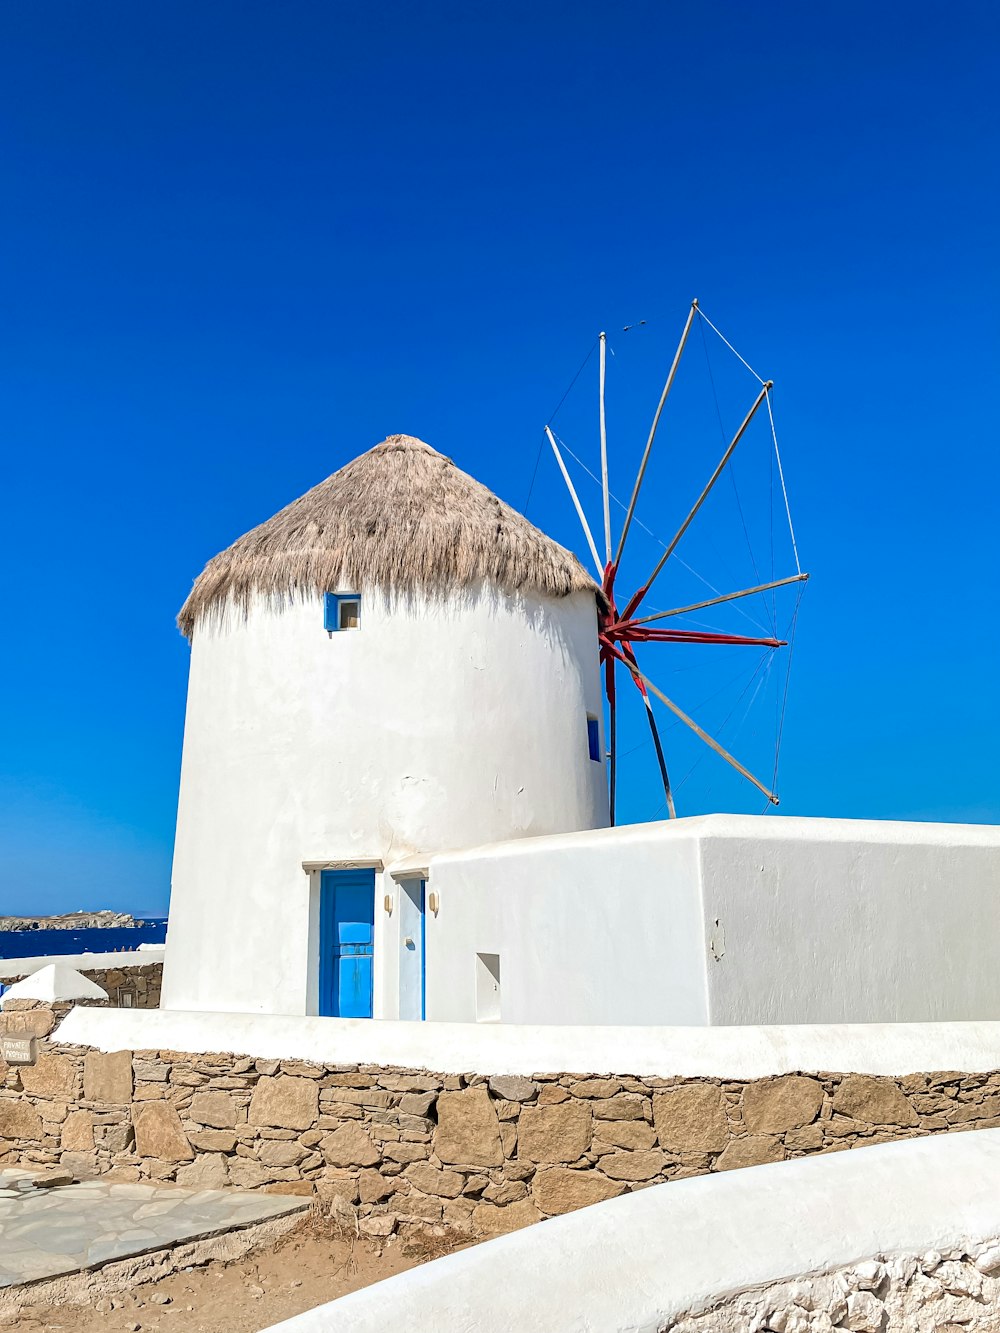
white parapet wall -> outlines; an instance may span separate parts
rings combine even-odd
[[[595,1333],[730,1332],[749,1329],[937,1329],[994,1330],[1000,1325],[1000,1130],[985,1131],[888,1145],[672,1182],[593,1206],[426,1264],[273,1326],[272,1333],[376,1333],[399,1327],[415,1333],[562,1333],[571,1328]]]
[[[957,1069],[972,1074],[1000,1069],[1000,1022],[923,1024],[738,1027],[706,1029],[695,1027],[570,1027],[389,1022],[155,1010],[80,1008],[70,1011],[58,1030],[58,1041],[107,1051],[155,1048],[194,1053],[223,1052],[263,1059],[304,1059],[320,1063],[428,1069],[440,1073],[525,1074],[576,1069],[587,1073],[666,1077],[755,1079],[799,1071],[835,1071],[894,1076],[933,1070]]]
[[[165,946],[148,945],[138,951],[116,952],[103,952],[25,957],[0,959],[0,983],[6,983],[9,979],[30,975],[49,965],[61,965],[83,972],[96,970],[119,969],[124,971],[135,967],[147,967],[164,961]]]
[[[717,815],[517,841],[432,858],[429,877],[438,910],[427,921],[427,1017],[437,1020],[567,1024],[760,1024],[914,1022],[1000,1018],[1000,971],[995,962],[996,921],[1000,900],[1000,827]]]

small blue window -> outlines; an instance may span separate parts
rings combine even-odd
[[[344,594],[326,593],[324,599],[324,627],[330,634],[343,630],[356,629],[360,628],[360,611],[361,599],[359,594]]]
[[[588,738],[589,756],[592,761],[601,762],[598,718],[588,715],[587,720],[587,732]]]

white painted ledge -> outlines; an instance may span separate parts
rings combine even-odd
[[[87,953],[67,955],[56,955],[0,959],[0,983],[11,977],[29,975],[48,965],[62,965],[81,971],[100,969],[117,968],[124,970],[163,962],[165,954],[165,945],[143,945],[140,951]]]
[[[534,1333],[655,1333],[678,1316],[753,1287],[846,1265],[873,1256],[973,1248],[1000,1235],[1000,1130],[928,1138],[741,1170],[660,1185],[545,1222],[416,1268],[271,1327],[278,1333],[380,1333],[399,1327],[415,1333],[502,1333],[529,1328]]]
[[[268,1059],[305,1059],[328,1064],[372,1064],[424,1069],[444,1073],[481,1072],[487,1074],[561,1072],[750,1079],[797,1071],[900,1075],[916,1072],[957,1069],[969,1073],[1000,1069],[1000,1022],[758,1027],[575,1027],[427,1023],[157,1010],[78,1008],[69,1013],[58,1030],[58,1040],[104,1050],[161,1048],[189,1052],[223,1052]]]

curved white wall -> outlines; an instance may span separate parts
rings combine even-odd
[[[506,1333],[514,1328],[543,1333],[649,1333],[676,1327],[691,1329],[686,1313],[710,1311],[700,1329],[871,1330],[996,1329],[1000,1298],[1000,1198],[995,1185],[1000,1168],[1000,1130],[986,1130],[896,1143],[665,1183],[573,1212],[437,1259],[270,1327],[265,1333],[370,1333],[401,1327],[413,1333]],[[743,1310],[723,1303],[743,1291],[763,1298]],[[917,1276],[915,1299],[907,1301],[905,1288]],[[950,1254],[979,1263],[941,1262]],[[804,1281],[774,1290],[784,1279]],[[888,1305],[869,1293],[875,1286]],[[815,1278],[833,1270],[832,1281]]]
[[[604,765],[588,758],[586,714],[602,717],[594,598],[585,592],[563,599],[510,597],[483,590],[446,600],[418,596],[394,603],[373,592],[363,594],[360,630],[326,634],[319,596],[274,606],[261,601],[246,616],[231,610],[221,623],[198,627],[193,641],[163,995],[163,1007],[302,1014],[309,1006],[311,885],[303,861],[397,861],[489,842],[604,826],[608,818]],[[376,911],[376,997],[392,990],[378,974],[379,933],[387,926]]]

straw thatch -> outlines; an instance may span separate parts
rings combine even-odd
[[[246,609],[253,594],[278,597],[336,590],[378,587],[390,593],[435,592],[487,582],[506,592],[525,591],[560,597],[585,589],[600,597],[599,589],[577,559],[436,450],[412,437],[396,434],[345,466],[211,560],[197,580],[177,619],[182,632],[190,638],[197,622],[209,612],[233,603]]]

